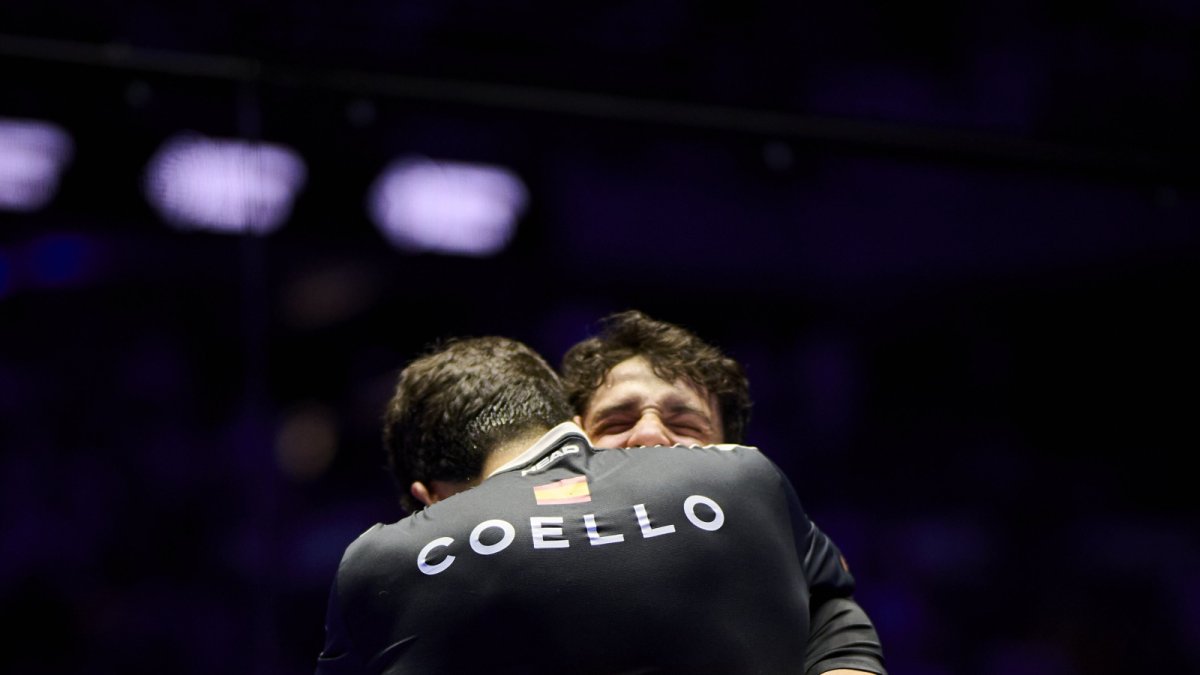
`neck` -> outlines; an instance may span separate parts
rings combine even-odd
[[[515,458],[539,440],[550,429],[533,429],[499,445],[490,453],[484,463],[481,476],[486,477],[509,461]]]

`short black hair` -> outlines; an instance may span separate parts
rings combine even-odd
[[[724,441],[730,443],[743,443],[751,407],[748,380],[740,364],[683,327],[663,321],[653,319],[636,309],[608,315],[602,321],[602,330],[599,335],[583,340],[569,349],[563,357],[561,370],[569,401],[576,414],[583,416],[592,398],[612,368],[625,360],[639,356],[646,359],[657,376],[671,382],[683,377],[716,398],[721,416]]]
[[[402,505],[411,513],[417,506],[408,491],[413,481],[467,481],[478,477],[487,457],[498,445],[531,432],[544,431],[570,419],[571,413],[561,381],[544,359],[525,344],[506,337],[455,338],[441,343],[405,367],[399,375],[396,388],[384,414],[383,440],[389,468],[397,484]]]

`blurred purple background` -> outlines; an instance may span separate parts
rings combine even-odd
[[[401,516],[379,447],[379,418],[397,369],[437,337],[502,333],[528,342],[554,363],[606,313],[633,307],[692,328],[746,363],[756,404],[749,437],[789,472],[810,514],[845,549],[894,674],[1088,675],[1200,671],[1200,545],[1194,472],[1200,255],[1200,8],[1189,2],[1029,3],[625,3],[590,6],[448,2],[37,2],[0,7],[0,120],[51,122],[71,139],[66,150],[23,128],[0,143],[0,531],[0,591],[12,673],[310,673],[322,642],[325,599],[342,549],[369,525]],[[303,160],[283,178],[249,184],[218,164],[219,184],[247,192],[205,227],[182,228],[161,205],[177,195],[149,179],[150,158],[185,131],[204,138],[272,144]],[[401,248],[372,221],[379,208],[402,218],[516,219],[495,255]],[[443,172],[455,213],[368,205],[384,169],[413,161],[503,167],[521,184]],[[488,196],[452,197],[466,185],[485,185],[515,212],[496,216]],[[261,236],[212,232],[222,217]]]

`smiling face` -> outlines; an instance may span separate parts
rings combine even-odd
[[[635,356],[618,364],[608,372],[603,383],[592,396],[582,416],[575,419],[589,436],[596,447],[617,448],[660,445],[709,445],[723,442],[722,423],[716,397],[705,393],[683,378],[671,384],[657,376],[647,360]]]

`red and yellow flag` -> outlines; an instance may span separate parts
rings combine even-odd
[[[556,505],[589,502],[591,498],[589,487],[586,476],[578,476],[534,487],[534,493],[537,505]]]

